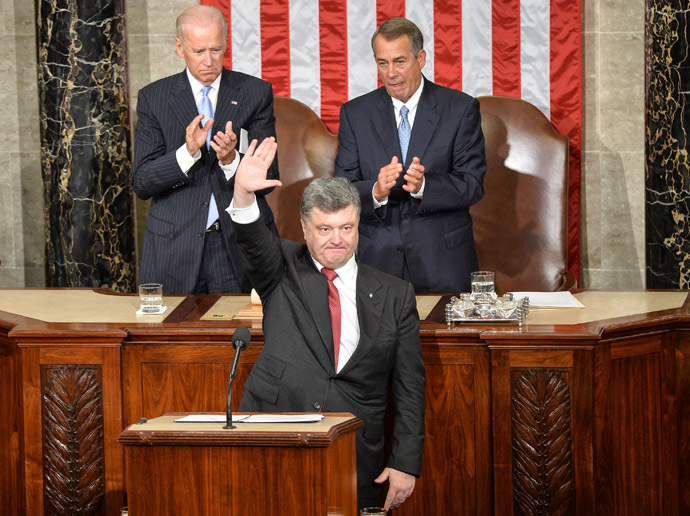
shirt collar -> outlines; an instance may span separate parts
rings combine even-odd
[[[196,96],[200,95],[204,85],[195,78],[194,78],[188,68],[186,68],[186,72],[193,94]],[[210,86],[211,86],[214,91],[218,91],[222,73],[220,73]]]
[[[357,264],[354,253],[353,256],[347,261],[345,265],[335,270],[340,278],[347,282],[356,277],[357,271]],[[312,255],[312,259],[319,272],[321,272],[321,270],[324,266],[314,259]]]
[[[408,108],[409,112],[414,112],[419,102],[424,85],[424,78],[423,76],[419,87],[406,103],[404,103],[400,100],[396,98],[391,97],[396,114],[398,114],[402,106],[404,105]]]

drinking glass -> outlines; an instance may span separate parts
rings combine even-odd
[[[368,507],[360,510],[360,516],[384,516],[386,515],[386,511],[381,507]]]
[[[163,301],[162,284],[156,283],[148,283],[139,285],[140,311],[143,313],[161,313],[163,309]]]
[[[476,271],[471,273],[471,298],[475,303],[482,304],[492,304],[496,297],[494,289],[494,272],[490,271]]]

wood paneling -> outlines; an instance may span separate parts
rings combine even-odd
[[[219,439],[206,445],[189,445],[183,431],[164,439],[171,444],[159,444],[146,437],[141,444],[133,444],[132,439],[127,439],[125,448],[128,467],[128,505],[130,513],[151,516],[218,514],[231,516],[253,514],[280,515],[331,515],[356,516],[356,464],[354,440],[354,430],[362,423],[358,423],[326,447],[292,446],[269,446],[262,442],[255,447],[251,430],[246,430],[244,441]]]
[[[397,512],[403,515],[443,514],[510,515],[532,512],[531,501],[539,500],[542,514],[674,516],[690,513],[690,306],[613,320],[561,326],[529,325],[522,327],[448,326],[442,322],[442,301],[421,326],[422,347],[427,377],[426,437],[422,473],[411,498]],[[215,297],[188,297],[164,324],[100,325],[46,323],[4,313],[0,334],[0,384],[4,417],[0,419],[0,499],[3,515],[47,515],[44,444],[46,419],[41,401],[50,390],[44,372],[53,367],[97,368],[102,394],[104,497],[101,514],[116,516],[125,499],[123,451],[116,438],[126,425],[173,411],[224,411],[228,373],[235,353],[230,343],[236,322],[198,320]],[[252,344],[242,355],[233,393],[233,409],[237,410],[244,382],[263,345],[261,331],[253,326]],[[194,466],[185,464],[190,478],[216,482]],[[532,445],[557,462],[560,466],[529,456]],[[237,470],[253,479],[269,464]],[[285,482],[281,471],[275,468],[276,482]]]
[[[674,357],[676,388],[675,411],[669,411],[669,420],[664,422],[667,429],[665,434],[670,442],[677,442],[677,461],[678,467],[677,486],[679,501],[679,509],[678,513],[683,515],[690,514],[690,332],[682,331],[672,335],[676,340]],[[674,474],[673,470],[666,472],[666,485],[674,485],[674,479],[670,477]],[[677,419],[673,420],[674,414],[677,414]]]
[[[22,433],[20,429],[22,416],[20,400],[21,388],[16,346],[7,336],[0,333],[0,415],[0,480],[0,507],[3,513],[11,515],[24,514],[23,480],[22,475],[23,452]]]
[[[425,439],[422,474],[412,495],[397,512],[404,515],[437,514],[470,515],[491,515],[490,467],[486,459],[490,456],[490,443],[489,380],[487,374],[488,355],[485,349],[474,347],[463,349],[458,346],[439,347],[431,345],[424,347],[424,358],[427,383],[426,388]]]

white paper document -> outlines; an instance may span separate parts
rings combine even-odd
[[[561,291],[557,292],[513,292],[514,298],[518,300],[529,296],[529,305],[530,309],[541,308],[584,308],[584,305],[575,298],[570,291]]]
[[[232,415],[232,422],[249,423],[302,423],[317,422],[324,418],[324,414],[296,414],[292,415],[284,414],[257,414],[253,415]],[[175,422],[200,423],[206,422],[213,423],[222,423],[226,422],[226,416],[215,414],[192,414],[175,420]]]
[[[184,417],[175,420],[175,422],[192,423],[226,423],[226,415],[210,414],[191,414]],[[232,422],[238,422],[248,417],[247,415],[232,415]]]

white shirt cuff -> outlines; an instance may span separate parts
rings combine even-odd
[[[425,187],[425,178],[423,178],[423,181],[421,186],[419,192],[409,194],[414,198],[419,199],[423,198],[423,195]]]
[[[380,208],[382,206],[386,205],[388,201],[388,196],[387,196],[380,201],[378,201],[374,195],[373,190],[375,186],[376,182],[372,188],[372,196],[374,209]]]
[[[261,214],[255,196],[254,202],[249,207],[243,208],[234,208],[234,197],[227,209],[226,210],[234,222],[241,224],[248,224],[257,221]]]
[[[240,155],[238,150],[236,148],[235,153],[235,157],[233,161],[225,166],[219,159],[219,164],[225,175],[226,181],[228,181],[233,178],[239,165],[240,161]]]
[[[187,151],[186,144],[184,144],[176,150],[176,159],[179,166],[183,173],[188,174],[188,172],[196,162],[200,159],[201,155],[201,151],[197,149],[197,153],[193,156],[190,156],[189,152]]]

